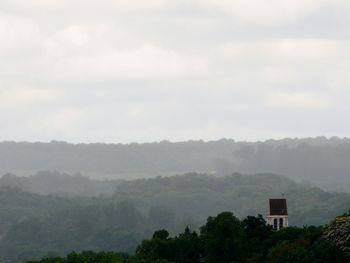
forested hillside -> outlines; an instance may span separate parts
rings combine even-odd
[[[288,204],[291,224],[296,225],[312,224],[315,225],[323,224],[350,207],[350,193],[332,193],[324,191],[318,188],[295,182],[285,177],[269,174],[244,175],[236,173],[230,176],[220,177],[216,178],[209,175],[192,173],[184,176],[160,177],[153,179],[140,179],[129,182],[124,182],[118,185],[114,197],[115,200],[131,200],[138,208],[143,209],[147,208],[153,205],[164,207],[168,207],[174,210],[175,214],[181,218],[196,219],[200,218],[205,219],[208,215],[218,213],[221,211],[234,211],[235,215],[242,217],[249,215],[262,214],[266,214],[267,204],[267,200],[272,197],[284,197],[288,199]]]
[[[225,139],[211,142],[195,141],[172,143],[165,141],[159,143],[131,144],[70,144],[63,142],[39,143],[24,143],[6,142],[0,143],[0,174],[11,173],[27,176],[43,170],[56,171],[63,173],[77,173],[98,178],[123,179],[128,179],[193,172],[200,172],[221,175],[229,175],[234,172],[249,173],[260,173],[265,172],[283,175],[298,181],[307,180],[327,190],[350,191],[350,140],[346,139],[318,137],[320,138],[272,140],[264,142],[248,143]]]
[[[214,217],[209,217],[204,225],[200,227],[200,231],[192,231],[187,227],[179,235],[172,237],[166,229],[155,231],[151,239],[144,240],[136,249],[136,255],[130,256],[124,253],[110,252],[99,252],[87,251],[80,253],[71,252],[67,257],[53,257],[41,260],[39,263],[143,263],[243,263],[342,263],[349,262],[350,258],[347,247],[339,246],[333,240],[325,237],[325,227],[306,226],[302,228],[293,227],[285,228],[277,232],[272,230],[271,226],[266,225],[266,221],[260,216],[249,216],[241,220],[236,217],[230,212],[223,212]],[[343,220],[350,220],[350,216],[344,216]]]
[[[190,226],[193,230],[198,230],[199,226],[203,224],[208,216],[223,211],[231,211],[239,218],[243,218],[248,215],[266,214],[268,198],[279,197],[283,194],[288,200],[291,225],[299,225],[312,224],[317,225],[327,223],[336,216],[349,210],[350,194],[344,193],[330,193],[314,187],[298,184],[287,178],[270,174],[246,175],[235,174],[230,176],[216,178],[210,175],[200,174],[188,174],[183,176],[161,177],[150,179],[141,179],[117,184],[113,195],[105,195],[92,197],[68,195],[64,197],[59,193],[52,195],[43,195],[25,192],[19,188],[0,187],[0,261],[20,262],[52,255],[64,255],[72,250],[117,251],[133,253],[138,244],[145,238],[149,237],[155,230],[165,228],[172,234],[176,234],[182,231],[186,226]]]
[[[96,180],[79,174],[71,175],[63,173],[45,171],[41,171],[33,175],[25,177],[23,176],[17,176],[13,174],[5,174],[0,179],[0,187],[8,187],[21,189],[27,192],[47,195],[49,194],[75,196],[88,196],[109,195],[113,194],[117,185],[121,182],[118,180]]]

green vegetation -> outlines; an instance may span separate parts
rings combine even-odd
[[[118,186],[113,199],[121,201],[132,201],[139,210],[147,213],[149,208],[153,206],[167,207],[172,209],[177,218],[185,221],[183,226],[188,225],[195,228],[204,222],[209,215],[218,213],[222,211],[235,211],[236,216],[240,218],[253,214],[266,214],[268,198],[285,196],[288,200],[288,207],[291,225],[320,225],[328,222],[338,215],[347,211],[350,203],[350,193],[330,193],[315,187],[299,184],[287,178],[271,174],[243,175],[239,174],[223,177],[215,177],[208,175],[191,173],[184,176],[178,176],[150,179],[142,179],[122,183]]]
[[[349,209],[350,194],[342,193],[329,193],[313,187],[298,184],[286,178],[269,174],[252,175],[252,176],[236,174],[230,176],[217,178],[208,175],[192,174],[181,176],[139,180],[119,183],[113,196],[82,197],[47,195],[41,195],[25,192],[17,188],[0,187],[0,261],[13,262],[21,262],[31,259],[39,259],[46,256],[62,256],[72,251],[80,252],[88,250],[95,251],[116,251],[133,253],[140,242],[151,235],[156,229],[167,229],[172,235],[176,235],[188,226],[193,230],[199,231],[199,226],[203,224],[208,216],[223,211],[235,211],[235,215],[239,218],[243,218],[250,214],[266,214],[267,200],[271,197],[277,197],[284,193],[289,205],[290,223],[294,225],[319,225],[327,223],[337,215],[342,214]],[[255,219],[246,223],[255,224]]]
[[[322,237],[323,227],[305,227],[301,228],[293,227],[283,229],[277,232],[273,231],[271,227],[267,225],[261,215],[257,217],[250,216],[241,221],[230,212],[224,212],[214,217],[209,217],[205,225],[200,228],[200,233],[198,234],[187,227],[184,232],[171,238],[167,230],[159,230],[155,232],[150,240],[144,240],[137,248],[136,255],[131,257],[125,254],[115,253],[102,253],[84,252],[80,254],[72,253],[65,258],[48,258],[37,262],[33,261],[30,263],[130,263],[197,263],[231,263],[236,262],[265,263],[344,263],[350,260],[341,249]]]
[[[38,262],[43,263],[169,263],[165,260],[151,260],[143,259],[136,257],[132,257],[127,254],[123,253],[104,252],[96,253],[90,251],[86,251],[79,254],[73,252],[69,254],[64,258],[59,257],[49,258],[44,259],[40,261],[30,261],[27,263],[34,263]]]

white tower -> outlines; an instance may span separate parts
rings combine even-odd
[[[272,226],[274,230],[279,230],[283,228],[288,227],[288,218],[287,203],[286,199],[269,199],[269,211],[267,217],[267,224]]]

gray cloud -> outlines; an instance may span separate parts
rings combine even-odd
[[[51,140],[124,142],[161,140],[212,139],[227,137],[252,140],[290,136],[349,135],[350,125],[344,120],[350,112],[348,104],[350,96],[350,43],[348,30],[350,5],[346,0],[292,0],[280,1],[238,0],[234,1],[194,0],[189,1],[161,0],[144,1],[140,0],[99,1],[61,0],[2,0],[0,6],[0,140],[47,141]]]

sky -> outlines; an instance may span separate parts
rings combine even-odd
[[[178,141],[203,139],[212,140],[223,138],[253,141],[272,138],[326,136],[348,137],[350,133],[350,7],[350,1],[344,0],[115,0],[0,0],[0,141],[32,141],[107,142],[116,143],[145,142],[165,140]]]

